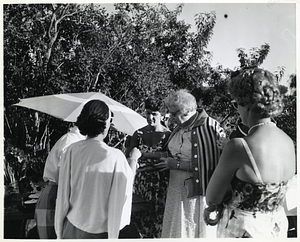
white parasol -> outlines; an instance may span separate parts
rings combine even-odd
[[[75,122],[83,107],[85,103],[91,100],[96,99],[104,101],[108,105],[110,109],[114,114],[114,119],[113,123],[115,128],[119,131],[123,132],[127,134],[132,135],[134,131],[148,124],[147,123],[146,119],[136,112],[122,104],[99,92],[88,92],[86,93],[75,93],[63,94],[51,95],[35,97],[31,98],[21,99],[19,103],[13,105],[28,108],[42,112],[53,116],[68,122]]]

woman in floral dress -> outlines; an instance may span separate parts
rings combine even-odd
[[[262,69],[254,68],[237,72],[229,84],[229,91],[236,103],[236,107],[243,123],[249,127],[247,136],[240,138],[234,138],[227,143],[223,151],[216,169],[208,185],[206,201],[208,205],[204,213],[204,218],[207,223],[213,225],[219,220],[217,230],[217,237],[244,238],[287,238],[288,222],[283,206],[285,197],[289,184],[295,173],[295,151],[293,142],[290,137],[281,130],[272,122],[271,118],[281,113],[283,106],[276,77],[268,71]],[[231,185],[231,198],[224,203],[224,196],[229,185]],[[212,217],[212,212],[218,212],[217,220]],[[225,208],[222,215],[222,201]]]
[[[150,98],[145,101],[146,114],[148,125],[136,131],[133,135],[126,153],[127,155],[135,147],[139,148],[142,153],[142,156],[139,161],[139,168],[135,177],[134,188],[134,193],[153,205],[154,211],[143,211],[132,213],[131,222],[136,225],[143,238],[160,238],[162,223],[165,203],[166,191],[168,184],[168,172],[166,171],[161,172],[154,168],[154,164],[158,162],[160,157],[167,156],[167,152],[163,151],[162,149],[170,134],[169,129],[162,125],[162,121],[163,117],[160,112],[162,102],[154,98]]]

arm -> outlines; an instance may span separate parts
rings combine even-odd
[[[128,158],[127,157],[127,161],[134,174],[136,173],[136,170],[138,166],[138,163],[137,162],[139,158],[141,155],[141,154],[140,150],[135,147],[131,150],[131,151]]]
[[[234,140],[229,141],[225,147],[223,151],[218,164],[209,182],[206,192],[206,201],[207,205],[212,206],[221,204],[228,187],[230,184],[236,172],[240,168],[241,162],[241,157],[243,157],[242,148],[241,144],[239,143],[237,139],[232,139]]]
[[[67,134],[65,134],[58,140],[52,148],[46,159],[44,171],[43,176],[44,181],[50,180],[50,181],[58,183],[59,167],[59,162],[61,158],[62,153],[65,146]]]
[[[126,160],[124,155],[119,152],[118,151],[117,160],[115,165],[115,169],[109,197],[108,206],[108,237],[109,239],[113,238],[116,239],[118,238],[119,230],[123,228],[126,225],[130,223],[130,219],[132,202],[132,191],[134,175],[132,171],[129,167]]]
[[[127,180],[124,174],[124,173],[119,172],[115,172],[108,203],[108,238],[111,239],[117,239],[119,234],[119,232],[121,225],[122,215],[124,207],[123,208],[126,198],[126,185],[128,181]]]
[[[191,171],[190,162],[181,162],[179,157],[178,159],[171,157],[164,158],[166,157],[161,157],[160,160],[163,161],[154,165],[154,166],[158,168],[161,168],[161,171],[166,170],[179,170],[189,172]]]

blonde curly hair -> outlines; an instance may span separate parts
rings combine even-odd
[[[282,96],[281,96],[277,79],[272,73],[266,70],[258,68],[252,68],[235,72],[232,76],[230,81],[228,87],[229,92],[232,98],[236,100],[239,105],[246,107],[252,111],[256,113],[262,118],[273,117],[279,115],[283,109]]]

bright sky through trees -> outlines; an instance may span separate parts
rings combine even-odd
[[[198,13],[205,12],[215,11],[217,17],[212,38],[208,46],[208,50],[213,52],[212,66],[220,64],[224,67],[232,69],[240,65],[239,64],[236,49],[245,48],[247,54],[251,47],[259,47],[265,43],[270,44],[270,51],[266,59],[263,63],[261,67],[266,69],[272,72],[276,71],[278,66],[285,66],[285,74],[282,80],[282,85],[287,85],[286,81],[291,74],[296,73],[296,3],[291,2],[277,3],[265,3],[261,2],[251,3],[227,3],[204,3],[200,1],[189,3],[184,3],[183,11],[178,18],[192,25],[191,31],[195,31],[194,20],[194,15]],[[172,1],[172,3],[167,2],[166,5],[171,11],[181,2]],[[113,10],[113,4],[102,4],[109,12]]]
[[[245,48],[247,53],[251,47],[259,47],[265,43],[270,44],[270,51],[264,63],[260,66],[273,72],[277,70],[277,66],[285,66],[286,70],[284,75],[283,82],[287,80],[289,75],[296,73],[296,3],[186,3],[180,16],[185,21],[192,24],[194,22],[193,15],[199,12],[206,12],[215,11],[217,18],[213,36],[208,46],[208,50],[213,51],[213,65],[220,63],[225,67],[232,68],[239,65],[236,50],[238,48]],[[170,10],[174,8],[176,4],[167,4]]]

